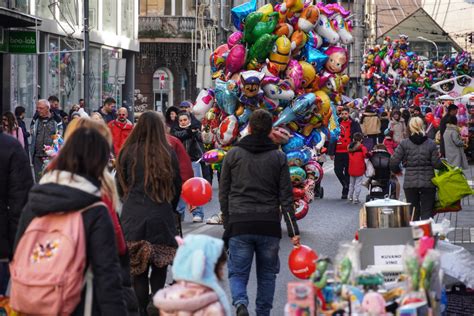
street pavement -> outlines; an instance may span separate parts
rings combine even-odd
[[[323,199],[316,199],[311,205],[307,216],[298,222],[300,230],[302,243],[311,247],[321,256],[326,256],[332,259],[336,257],[339,243],[352,240],[358,227],[358,214],[361,204],[354,205],[345,200],[340,200],[342,188],[334,174],[332,160],[324,164],[325,173],[322,183],[325,194]],[[280,273],[277,277],[273,311],[271,315],[283,315],[287,296],[287,282],[298,280],[289,271],[287,262],[292,246],[288,237],[286,227],[282,220],[283,237],[280,244]],[[224,232],[222,226],[191,223],[192,217],[187,213],[183,227],[183,234],[205,234],[220,238]],[[248,286],[248,292],[250,303],[249,310],[251,315],[255,315],[256,281],[254,264]],[[204,207],[206,218],[219,211],[217,180],[213,185],[213,200]],[[364,201],[367,191],[364,187],[361,193],[360,200]],[[230,299],[230,291],[226,281],[224,285]]]

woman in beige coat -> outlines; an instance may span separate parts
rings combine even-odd
[[[456,116],[449,116],[446,129],[443,135],[444,148],[446,152],[445,157],[449,164],[459,167],[463,169],[468,169],[468,165],[467,158],[464,151],[464,146],[465,144],[460,135],[459,129],[457,125],[457,120]]]

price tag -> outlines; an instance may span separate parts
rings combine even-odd
[[[380,245],[378,246],[374,246],[374,265],[402,265],[402,255],[406,245]]]

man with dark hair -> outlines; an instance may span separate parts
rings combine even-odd
[[[22,130],[24,139],[24,147],[27,154],[28,160],[29,162],[29,145],[28,138],[30,137],[30,133],[28,131],[26,127],[26,123],[24,121],[26,110],[23,106],[17,106],[15,109],[15,115],[19,126]]]
[[[107,124],[112,121],[116,119],[116,112],[115,108],[116,106],[116,102],[114,98],[110,97],[109,97],[107,98],[106,98],[102,107],[98,111],[102,116],[104,120]]]
[[[282,215],[285,220],[289,235],[294,245],[300,245],[299,232],[294,213],[292,189],[286,155],[278,149],[268,136],[272,129],[272,117],[270,113],[261,109],[254,111],[249,120],[249,135],[244,138],[228,152],[223,162],[219,186],[219,198],[223,219],[225,232],[223,237],[228,246],[229,254],[228,266],[230,287],[234,305],[237,309],[237,316],[244,316],[249,315],[247,308],[249,301],[247,294],[247,285],[254,254],[256,255],[258,290],[256,300],[256,314],[264,316],[270,315],[274,296],[276,276],[279,272],[279,245],[282,233],[280,223]]]
[[[343,187],[341,199],[347,199],[349,189],[350,177],[348,172],[349,164],[348,146],[352,142],[354,133],[362,132],[360,125],[355,121],[351,119],[349,114],[350,110],[345,106],[341,111],[338,119],[340,127],[340,134],[337,141],[331,141],[328,149],[328,153],[331,159],[334,160],[334,170],[337,177]]]
[[[66,115],[67,117],[67,113],[65,112],[60,108],[60,104],[59,100],[57,96],[56,96],[53,95],[48,98],[49,104],[50,102],[51,111],[55,116],[61,118],[61,121]]]
[[[85,103],[84,99],[81,98],[79,101],[79,104],[80,108],[84,108],[85,107]]]
[[[458,107],[454,104],[450,104],[447,108],[447,112],[445,116],[441,119],[439,128],[440,134],[440,147],[441,157],[445,157],[446,153],[443,139],[443,135],[446,130],[448,124],[450,119],[450,116],[454,116],[456,117],[458,111]]]

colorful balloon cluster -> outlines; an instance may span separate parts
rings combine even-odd
[[[270,137],[277,143],[283,146],[288,156],[297,209],[301,211],[300,217],[304,216],[313,197],[305,195],[309,187],[321,180],[322,170],[314,160],[310,149],[322,150],[325,142],[338,137],[340,130],[334,114],[336,104],[341,104],[343,91],[350,78],[344,73],[349,61],[347,50],[339,45],[352,43],[350,12],[338,4],[321,4],[313,5],[303,0],[286,0],[274,6],[269,3],[257,9],[257,1],[253,0],[232,8],[232,21],[236,31],[229,36],[226,43],[216,48],[210,57],[211,72],[216,88],[201,91],[193,108],[194,115],[202,121],[204,127],[203,140],[211,151],[204,154],[203,160],[218,169],[226,150],[235,142],[248,134],[247,124],[252,111],[258,108],[267,109],[274,117],[274,130]]]
[[[388,35],[384,41],[383,45],[378,45],[370,49],[365,53],[363,66],[361,70],[363,78],[368,89],[368,96],[364,101],[364,105],[371,105],[381,109],[388,99],[393,107],[405,107],[413,105],[416,97],[421,97],[428,98],[435,92],[431,88],[432,85],[443,80],[462,75],[471,75],[473,71],[471,57],[467,52],[463,52],[450,57],[445,55],[440,61],[433,61],[417,55],[410,49],[407,35],[400,35],[399,39],[392,40]]]
[[[43,169],[47,167],[51,160],[55,158],[58,154],[60,149],[64,143],[64,141],[61,135],[60,134],[56,134],[52,136],[53,140],[53,144],[51,145],[44,145],[44,151],[47,156],[44,158],[43,163]]]

